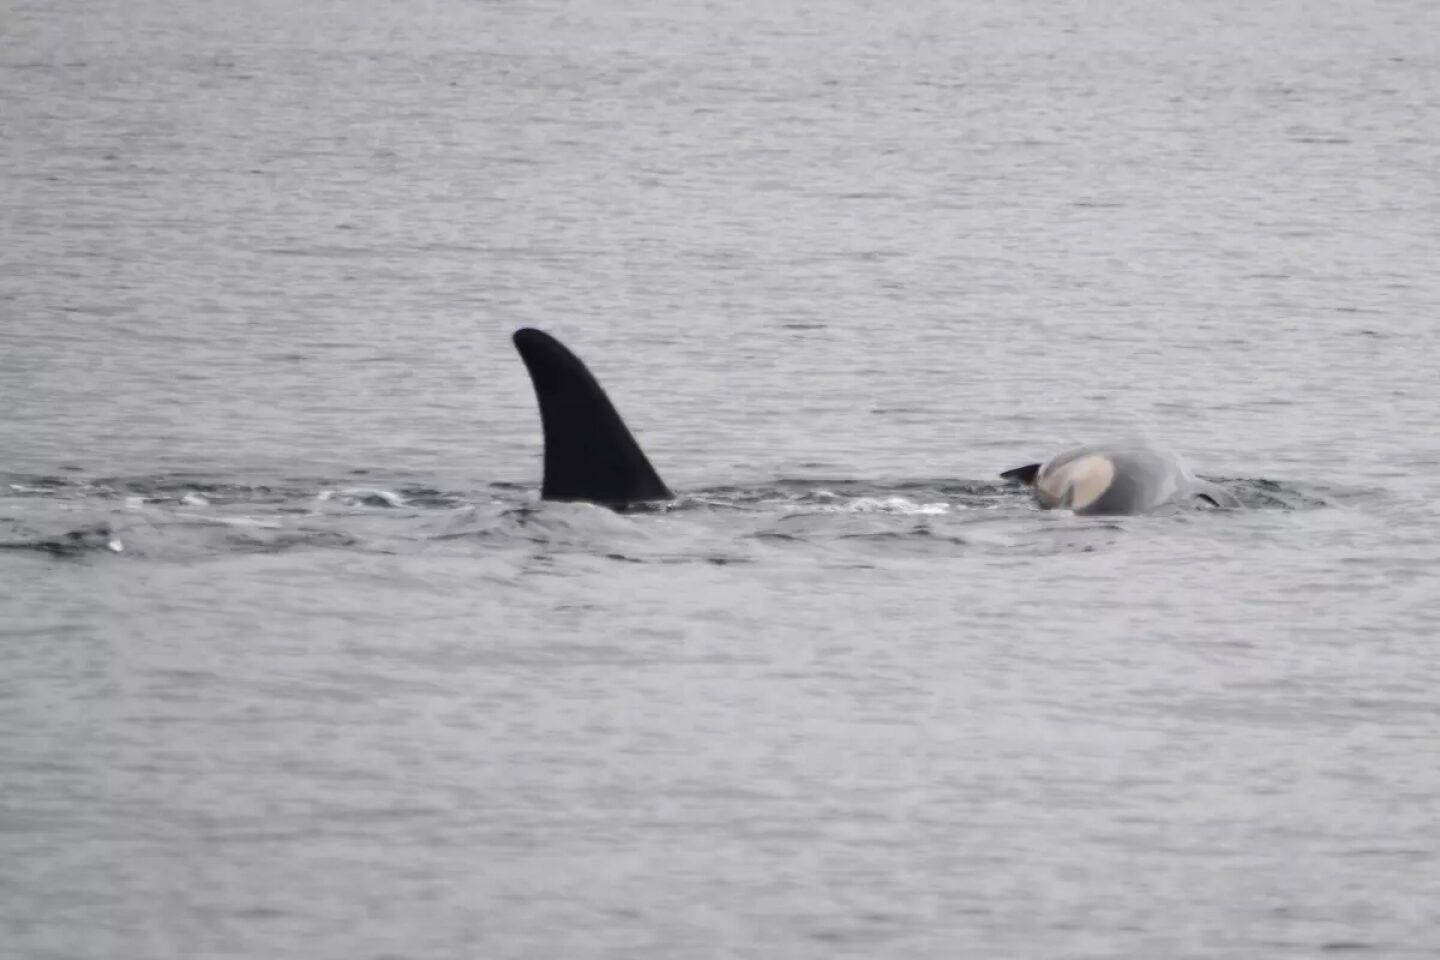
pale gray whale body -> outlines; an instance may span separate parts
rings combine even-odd
[[[1016,480],[1032,487],[1041,506],[1047,509],[1068,509],[1079,515],[1126,515],[1147,513],[1165,505],[1196,500],[1227,509],[1241,507],[1239,500],[1219,485],[1195,477],[1173,451],[1144,441],[1126,441],[1077,447],[1059,454],[1042,464],[1031,464],[1001,473],[1002,478]]]

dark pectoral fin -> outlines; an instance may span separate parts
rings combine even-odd
[[[577,500],[618,506],[636,501],[672,499],[672,494],[660,478],[593,375],[580,360],[559,341],[541,331],[527,328],[515,332],[513,339],[531,377],[539,405],[544,436],[544,474],[542,498],[552,500]]]
[[[1042,465],[1037,462],[1005,471],[999,475],[1002,479],[1015,481],[1032,486]]]
[[[1229,510],[1242,508],[1243,504],[1234,494],[1218,484],[1200,480],[1197,484],[1200,488],[1193,493],[1194,498],[1207,503],[1217,508]]]
[[[1195,494],[1195,498],[1216,508],[1224,510],[1233,510],[1240,509],[1244,506],[1239,499],[1227,493],[1211,493],[1207,492]]]

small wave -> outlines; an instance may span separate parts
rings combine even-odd
[[[104,524],[93,527],[72,530],[58,536],[28,538],[0,542],[0,549],[39,552],[61,557],[75,557],[97,552],[123,553],[124,549],[123,543],[110,527]]]
[[[239,529],[227,532],[225,539],[227,545],[236,552],[249,553],[279,553],[297,549],[312,548],[342,548],[358,546],[363,542],[358,537],[339,531],[315,530],[285,531],[274,533],[256,531],[252,532]]]
[[[198,525],[234,527],[260,529],[281,529],[284,525],[282,521],[255,517],[239,516],[230,517],[206,514],[195,514],[183,512],[177,512],[172,515],[175,519],[189,521]]]
[[[871,513],[928,516],[940,516],[948,514],[951,509],[951,504],[944,502],[917,502],[900,496],[888,497],[862,497],[844,502],[817,505],[817,512],[858,513]]]
[[[1331,505],[1331,499],[1319,490],[1260,478],[1211,478],[1215,482],[1234,495],[1244,507],[1252,509],[1304,510],[1319,509]]]
[[[46,496],[53,495],[56,490],[64,487],[64,482],[59,480],[51,483],[45,483],[44,480],[50,478],[42,478],[38,484],[34,480],[29,483],[21,482],[11,482],[7,484],[7,489],[13,494],[19,496]]]
[[[350,506],[397,508],[406,506],[407,502],[403,496],[388,490],[377,488],[348,488],[337,490],[322,490],[315,499],[320,502],[334,501]]]
[[[993,504],[998,494],[1010,492],[1009,488],[994,484],[952,479],[931,479],[876,481],[818,478],[783,478],[753,486],[729,486],[708,488],[687,497],[678,506],[752,509],[769,507],[818,506],[827,511],[937,515]]]
[[[303,487],[265,483],[248,483],[211,478],[189,473],[174,473],[149,476],[119,477],[104,477],[87,480],[79,478],[68,482],[57,494],[79,498],[118,499],[123,501],[162,504],[206,505],[247,504],[281,504],[308,495]]]

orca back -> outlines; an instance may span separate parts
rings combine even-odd
[[[530,327],[516,331],[512,339],[531,377],[540,410],[544,440],[544,475],[541,497],[548,500],[587,501],[614,507],[638,501],[671,499],[673,495],[656,472],[594,376],[579,358],[552,336]]]

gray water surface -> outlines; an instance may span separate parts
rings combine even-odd
[[[1433,957],[1440,953],[1440,433],[1440,120],[1440,8],[1431,3],[861,3],[383,2],[0,0],[0,955],[30,958],[1186,958]],[[534,397],[508,336],[520,325],[551,330],[590,363],[679,500],[633,513],[538,501],[540,437]],[[1042,512],[997,474],[1075,444],[1128,435],[1162,440],[1248,506],[1105,520]]]

